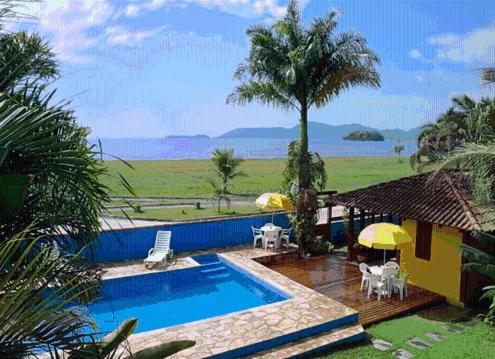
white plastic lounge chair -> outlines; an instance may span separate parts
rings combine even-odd
[[[157,231],[155,243],[154,248],[149,249],[148,257],[144,260],[145,264],[157,264],[165,265],[168,257],[173,258],[173,251],[170,247],[171,237],[172,234],[171,231]]]
[[[407,283],[407,279],[408,281],[409,274],[407,274],[403,277],[397,278],[392,278],[391,288],[394,292],[397,289],[399,292],[401,301],[404,299],[404,293],[406,297],[408,296]]]
[[[260,241],[261,241],[263,248],[263,236],[260,229],[255,228],[252,226],[251,225],[253,236],[253,247],[256,248],[257,242]]]
[[[362,273],[361,290],[362,291],[365,284],[366,284],[366,287],[369,287],[369,280],[371,273],[370,273],[368,265],[365,263],[360,263],[359,268],[360,272]]]
[[[368,295],[368,300],[373,291],[376,291],[378,297],[378,301],[380,301],[382,295],[385,296],[386,292],[386,285],[382,280],[381,276],[377,275],[370,274],[369,278]]]
[[[280,245],[281,247],[284,241],[288,250],[289,249],[290,237],[292,231],[292,227],[291,227],[287,229],[282,229],[280,237]]]
[[[271,245],[272,245],[275,250],[279,237],[279,232],[277,231],[265,231],[264,236],[264,240],[265,250],[267,250],[268,246]]]

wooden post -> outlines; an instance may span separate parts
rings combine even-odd
[[[348,238],[347,243],[348,247],[347,258],[348,261],[352,261],[354,258],[354,207],[350,207],[349,209],[348,228],[348,234],[347,232]]]
[[[364,229],[365,225],[365,221],[366,211],[361,209],[360,210],[360,231],[362,231]]]
[[[333,242],[332,241],[332,205],[329,205],[328,209],[327,218],[328,234],[327,241]]]

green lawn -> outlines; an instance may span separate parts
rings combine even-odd
[[[441,327],[447,322],[439,318],[433,319],[424,317],[421,313],[381,323],[366,329],[370,337],[366,342],[340,350],[324,354],[319,358],[393,358],[391,353],[398,348],[404,349],[413,354],[415,358],[445,358],[449,359],[460,358],[487,358],[495,352],[495,330],[482,322],[476,321],[465,323],[459,322],[455,324],[463,328],[463,332],[458,334],[451,333]],[[380,338],[393,344],[393,348],[386,352],[382,352],[371,346],[371,338]],[[420,350],[405,343],[414,337],[418,337],[432,344],[431,348]],[[449,338],[440,342],[436,342],[424,335],[432,330]]]
[[[210,207],[199,209],[193,207],[173,208],[149,209],[145,209],[143,213],[136,213],[131,210],[126,210],[127,216],[134,218],[142,218],[168,220],[182,220],[217,217],[220,216],[242,214],[259,213],[268,212],[264,210],[262,211],[253,204],[252,206],[242,205],[233,205],[229,211],[223,204],[220,214],[215,207]],[[123,215],[121,210],[112,210],[111,213],[115,215]]]
[[[207,178],[213,175],[211,160],[184,160],[178,161],[165,160],[161,161],[131,161],[134,170],[127,167],[119,161],[106,161],[112,175],[121,172],[132,185],[138,196],[194,196],[207,197],[211,193]],[[325,158],[329,178],[327,184],[327,189],[335,189],[341,192],[367,186],[376,183],[413,174],[413,171],[406,160],[401,163],[397,158],[371,158],[358,157],[354,158]],[[242,168],[249,176],[236,179],[232,188],[233,192],[239,195],[255,196],[263,192],[278,191],[282,178],[282,173],[285,166],[285,159],[249,159],[242,164]],[[127,195],[126,191],[118,186],[116,177],[108,176],[104,181],[112,190],[112,195]]]

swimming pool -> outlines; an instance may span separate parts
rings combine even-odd
[[[138,318],[137,333],[208,318],[277,302],[291,298],[287,294],[214,254],[209,254],[192,257],[201,265],[192,268],[104,280],[101,293],[101,299],[88,306],[88,311],[99,325],[98,332],[109,332],[124,320],[133,317]]]

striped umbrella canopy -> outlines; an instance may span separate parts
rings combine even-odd
[[[368,226],[359,234],[358,239],[359,244],[369,248],[382,249],[384,250],[384,264],[385,262],[385,250],[394,250],[396,247],[406,243],[412,242],[412,239],[404,228],[398,225],[387,223],[376,223]]]

